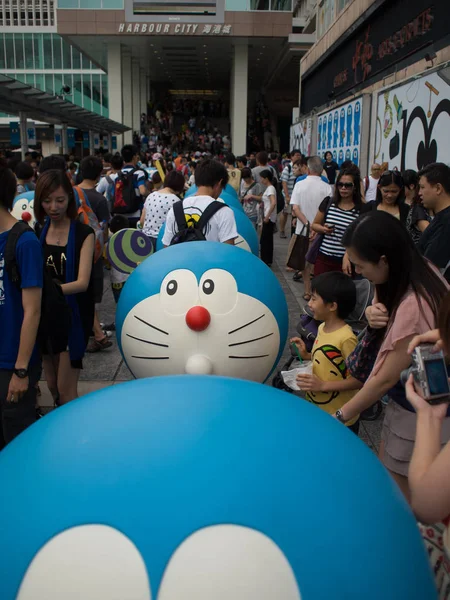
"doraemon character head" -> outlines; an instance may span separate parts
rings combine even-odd
[[[359,160],[359,154],[358,149],[355,148],[353,151],[352,160],[353,163],[358,166]]]
[[[316,407],[292,395],[255,383],[224,378],[177,376],[129,382],[98,391],[54,411],[29,428],[0,453],[0,481],[7,482],[0,495],[0,509],[6,517],[0,520],[0,599],[6,600],[322,600],[329,597],[335,600],[420,600],[436,598],[434,581],[416,521],[398,489],[373,452],[351,432]]]
[[[360,111],[360,103],[358,100],[355,105],[355,113],[359,113]]]
[[[241,210],[234,210],[233,208],[238,234],[238,236],[235,240],[235,246],[252,253],[256,256],[259,256],[259,242],[257,233],[253,225],[245,213]],[[156,250],[162,250],[164,247],[163,242],[163,238],[165,230],[165,223],[159,233],[156,244]]]
[[[349,105],[347,109],[347,114],[348,116],[352,115],[352,105]]]
[[[116,315],[117,335],[121,351],[130,370],[136,378],[183,373],[224,375],[262,382],[268,377],[280,357],[287,335],[288,315],[286,302],[283,291],[272,271],[254,255],[229,245],[215,242],[191,242],[169,247],[149,257],[133,272],[122,291]]]
[[[32,228],[34,228],[36,224],[36,220],[34,212],[34,191],[18,194],[14,200],[12,209],[11,213],[17,220],[21,220],[26,222]]]
[[[224,190],[224,193],[228,194],[235,197],[237,199],[239,198],[238,197],[235,189],[229,184],[227,184]],[[184,197],[188,197],[197,193],[198,189],[196,185],[192,185],[186,192]]]
[[[341,119],[345,117],[345,110],[346,109],[342,108],[340,114]]]

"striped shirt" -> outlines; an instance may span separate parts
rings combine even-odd
[[[330,208],[326,217],[326,224],[335,226],[332,234],[325,234],[320,249],[320,253],[335,258],[344,258],[345,250],[341,243],[342,238],[348,226],[358,217],[360,213],[355,207],[350,210],[344,210],[340,208],[333,203]],[[321,212],[325,212],[326,204],[322,203],[319,209]]]
[[[294,175],[293,170],[292,163],[288,163],[283,170],[281,176],[281,182],[286,182],[289,196],[291,196],[296,182],[296,175]],[[284,187],[283,190],[283,195],[285,195],[284,192]]]

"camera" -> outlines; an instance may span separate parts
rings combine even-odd
[[[415,384],[417,389],[425,400],[431,404],[437,404],[450,402],[450,389],[446,365],[443,351],[433,352],[433,346],[428,344],[419,346],[415,349],[412,355],[412,365],[401,373],[400,379],[402,384],[405,385],[410,375],[413,375]]]

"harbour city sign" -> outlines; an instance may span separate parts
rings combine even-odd
[[[207,24],[164,23],[118,23],[118,33],[130,34],[165,35],[230,35],[232,32],[232,25],[223,25],[217,24],[213,25]]]

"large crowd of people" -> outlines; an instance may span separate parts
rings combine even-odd
[[[307,399],[358,434],[361,414],[383,397],[386,403],[379,456],[421,522],[435,524],[439,533],[450,516],[450,491],[446,473],[450,458],[450,415],[447,402],[434,406],[425,400],[410,376],[405,388],[400,374],[410,366],[413,349],[424,342],[434,344],[450,355],[450,167],[442,163],[429,164],[419,172],[408,170],[402,173],[374,163],[367,177],[362,177],[359,168],[349,161],[339,167],[330,156],[303,156],[297,149],[284,157],[264,151],[236,158],[214,134],[212,144],[195,136],[189,153],[169,151],[159,136],[171,119],[157,110],[153,122],[143,124],[141,147],[126,144],[117,155],[89,156],[80,161],[75,157],[27,155],[22,162],[7,154],[0,158],[0,320],[5,328],[0,340],[0,449],[36,420],[36,404],[42,367],[56,407],[78,397],[78,380],[86,352],[102,352],[111,347],[111,326],[101,325],[96,309],[102,303],[104,274],[103,249],[112,233],[126,227],[140,227],[154,247],[164,225],[163,246],[180,240],[179,216],[174,207],[193,184],[197,190],[181,206],[198,216],[211,212],[203,238],[233,245],[238,235],[233,209],[210,210],[228,183],[236,190],[244,210],[260,237],[260,258],[270,267],[274,260],[274,236],[291,237],[286,264],[299,238],[305,238],[302,270],[292,272],[293,280],[304,284],[304,298],[320,326],[311,351],[300,337],[291,340],[303,360],[313,360],[313,373],[298,375],[298,383]],[[358,339],[346,320],[356,304],[356,282],[365,277],[374,287],[374,299],[366,311],[367,327]],[[36,233],[28,229],[17,234],[11,260],[11,241],[18,222],[10,213],[16,195],[33,190]],[[46,309],[62,299],[70,307],[71,322],[59,321],[57,335],[43,338],[40,332]],[[442,552],[437,558],[440,588],[448,587],[442,598],[449,596],[450,580]],[[111,269],[111,286],[117,302],[127,277]],[[335,373],[317,359],[324,348],[333,348]],[[200,120],[221,109],[198,105],[187,108]],[[426,543],[429,527],[422,530]]]

